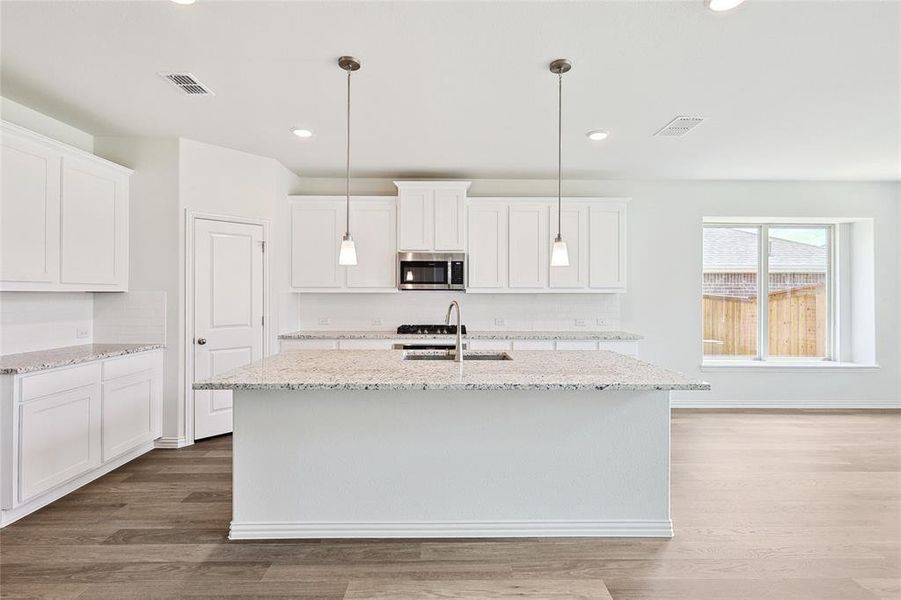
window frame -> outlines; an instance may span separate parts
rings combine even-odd
[[[820,222],[747,221],[703,221],[702,232],[708,228],[720,228],[753,229],[758,232],[757,272],[757,351],[754,357],[713,355],[705,354],[703,340],[703,302],[701,321],[702,325],[701,338],[702,365],[725,365],[750,361],[754,364],[788,365],[795,364],[809,365],[836,361],[839,328],[837,307],[838,289],[836,282],[836,223]],[[821,357],[786,356],[770,356],[769,351],[769,229],[826,229],[826,253],[827,259],[825,279],[827,300],[825,356]],[[702,297],[703,293],[704,260],[702,252]]]

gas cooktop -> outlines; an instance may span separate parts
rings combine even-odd
[[[455,325],[431,324],[406,324],[398,326],[397,334],[411,334],[434,335],[455,335],[457,330]],[[461,334],[466,334],[466,325],[461,325]]]

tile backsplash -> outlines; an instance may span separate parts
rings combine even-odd
[[[93,343],[93,294],[78,292],[1,292],[0,297],[0,354],[9,354],[82,344]]]
[[[166,343],[166,291],[134,292],[124,293],[97,293],[94,297],[93,317],[94,321],[94,341],[98,343]]]
[[[412,291],[390,294],[296,294],[300,330],[393,330],[401,323],[443,323],[450,300],[456,299],[461,304],[463,321],[471,330],[523,330],[590,331],[619,329],[620,325],[620,305],[619,294],[463,294],[456,292]]]

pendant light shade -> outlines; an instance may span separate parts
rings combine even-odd
[[[339,255],[339,265],[344,266],[357,266],[357,260],[355,244],[352,238],[349,234],[346,234],[342,239]]]
[[[552,247],[551,262],[551,267],[566,267],[570,265],[567,243],[562,239],[562,121],[562,76],[573,67],[568,59],[558,59],[551,62],[549,66],[550,71],[558,76],[558,230]]]
[[[349,231],[350,215],[350,192],[349,188],[350,158],[350,118],[351,96],[351,73],[360,69],[361,65],[359,61],[349,56],[343,56],[338,59],[338,66],[347,73],[346,140],[346,230],[341,242],[338,260],[338,264],[342,266],[357,266],[357,258],[355,244]]]
[[[565,267],[570,265],[567,245],[565,241],[563,241],[562,236],[558,234],[553,243],[551,259],[551,266],[558,267]]]

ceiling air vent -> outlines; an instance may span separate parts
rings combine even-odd
[[[684,135],[704,121],[704,117],[690,116],[680,116],[675,118],[660,130],[653,135],[658,136],[677,137]]]
[[[200,82],[190,73],[168,73],[162,72],[158,74],[186,94],[191,95],[214,95],[210,89]]]

